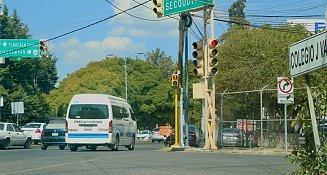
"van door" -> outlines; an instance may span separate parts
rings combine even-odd
[[[127,109],[129,110],[129,116],[128,131],[127,136],[131,142],[132,140],[133,142],[133,135],[137,136],[136,135],[137,131],[137,123],[133,112],[131,108]]]
[[[115,105],[113,103],[112,107],[114,123],[114,128],[119,134],[119,141],[120,145],[124,145],[126,144],[127,136],[128,122],[129,122],[126,108],[123,107],[118,105],[119,104]]]

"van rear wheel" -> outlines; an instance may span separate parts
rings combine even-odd
[[[117,134],[115,141],[115,142],[111,149],[113,151],[118,151],[119,147],[119,137]]]

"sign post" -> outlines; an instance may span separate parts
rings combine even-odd
[[[284,124],[285,130],[284,128],[285,134],[285,152],[289,151],[288,150],[288,141],[287,122],[287,104],[292,103],[294,102],[293,87],[293,79],[289,79],[285,77],[278,77],[277,80],[278,98],[278,102],[279,104],[283,104],[284,102]]]
[[[16,116],[16,121],[17,119],[16,123],[18,127],[18,114],[20,114],[24,113],[24,103],[22,102],[12,102],[11,104],[12,114],[15,114]]]
[[[327,66],[327,30],[295,43],[290,46],[289,51],[290,72],[292,77],[294,77],[305,74],[306,85],[308,97],[309,108],[314,139],[315,143],[316,151],[317,153],[320,146],[319,134],[318,133],[316,117],[313,100],[308,73],[321,68]],[[327,9],[326,14],[327,16]]]

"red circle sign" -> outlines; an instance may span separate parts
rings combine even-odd
[[[278,86],[279,90],[283,93],[287,93],[291,92],[293,88],[292,81],[290,79],[286,78],[284,79],[283,79],[278,82]],[[281,82],[283,82],[286,81],[290,84],[289,85],[287,85],[291,87],[289,89],[285,89],[282,87],[281,86],[285,84]]]

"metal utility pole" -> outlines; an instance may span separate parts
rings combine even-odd
[[[189,77],[188,70],[188,27],[190,27],[192,23],[192,18],[188,11],[187,13],[182,13],[182,17],[185,28],[185,49],[184,60],[185,58],[185,97],[184,95],[185,101],[185,137],[186,135],[185,145],[186,147],[189,146],[189,129],[188,125],[189,117],[189,102],[188,93],[189,89],[188,88],[189,84],[188,75]]]
[[[180,15],[179,26],[179,46],[178,61],[177,66],[178,64],[178,69],[177,74],[179,75],[178,78],[178,87],[177,94],[175,94],[175,98],[177,97],[177,101],[175,100],[175,106],[176,104],[178,108],[177,110],[178,115],[175,114],[175,142],[174,146],[179,146],[183,144],[182,139],[182,134],[183,136],[182,129],[182,122],[181,118],[183,117],[183,112],[182,107],[180,104],[178,107],[178,101],[180,101],[183,94],[182,93],[182,89],[183,63],[183,57],[184,37],[184,27],[182,15]],[[175,111],[176,113],[176,108]]]
[[[263,90],[269,85],[265,85],[261,90],[260,88],[260,117],[261,115],[260,120],[261,120],[260,123],[260,141],[262,144],[263,138],[263,119],[264,115],[263,104]]]

